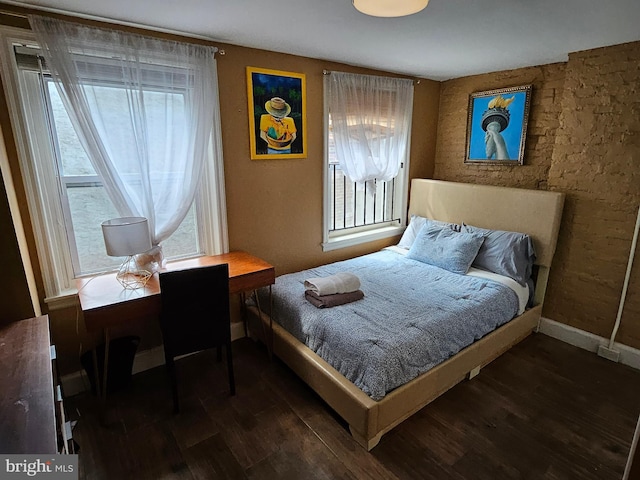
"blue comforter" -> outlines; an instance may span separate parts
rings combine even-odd
[[[273,288],[273,319],[321,357],[373,399],[378,401],[388,392],[427,371],[514,317],[518,310],[518,300],[514,290],[491,280],[456,274],[410,259],[392,251],[384,250],[372,254],[278,277]],[[326,309],[318,309],[304,299],[304,279],[335,274],[339,272],[351,272],[359,277],[365,298],[355,302]]]

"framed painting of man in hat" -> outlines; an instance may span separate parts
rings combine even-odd
[[[306,138],[306,116],[305,74],[280,71],[251,67],[247,67],[247,79],[251,159],[291,159],[307,157]]]
[[[465,164],[523,165],[524,161],[524,151],[532,85],[525,85],[488,91],[472,93],[469,99],[466,151]]]

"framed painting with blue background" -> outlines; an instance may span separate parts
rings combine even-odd
[[[465,163],[503,165],[523,165],[526,135],[532,86],[527,85],[472,93],[469,100]]]
[[[306,96],[305,75],[303,74],[252,67],[247,67],[247,84],[251,159],[298,159],[307,157],[306,136]]]

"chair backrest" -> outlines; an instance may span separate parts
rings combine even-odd
[[[160,319],[165,347],[172,357],[197,351],[229,344],[230,339],[229,277],[227,264],[223,264],[178,271],[161,272],[159,276],[162,310]]]

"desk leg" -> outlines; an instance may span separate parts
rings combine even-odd
[[[261,309],[259,297],[257,289],[253,291],[256,301],[256,305],[258,310],[259,318],[260,323],[262,328],[264,341],[266,346],[268,350],[269,358],[272,358],[271,340],[271,336],[268,338],[266,330],[262,317],[262,309]],[[270,289],[271,291],[271,286]]]
[[[246,301],[246,297],[245,292],[240,292],[240,299],[241,315],[243,323],[245,337],[248,337],[248,321],[247,314]]]
[[[110,336],[109,328],[105,328],[104,333],[105,340],[104,361],[103,368],[102,391],[102,399],[103,403],[106,403],[107,391],[108,367],[109,354]]]
[[[273,320],[273,312],[274,312],[273,308],[272,289],[272,285],[269,285],[269,319],[270,349],[270,353],[272,356],[273,352],[273,326],[272,324]]]
[[[97,354],[97,347],[94,347],[92,351],[93,366],[94,374],[94,379],[97,399],[101,402],[102,396],[101,379],[100,379]]]
[[[97,345],[93,350],[92,354],[94,370],[95,386],[100,412],[101,421],[103,425],[107,425],[106,416],[106,406],[107,384],[107,377],[110,336],[108,329],[104,329],[103,335],[105,340],[105,347],[103,361],[103,376],[101,380],[98,362]]]

